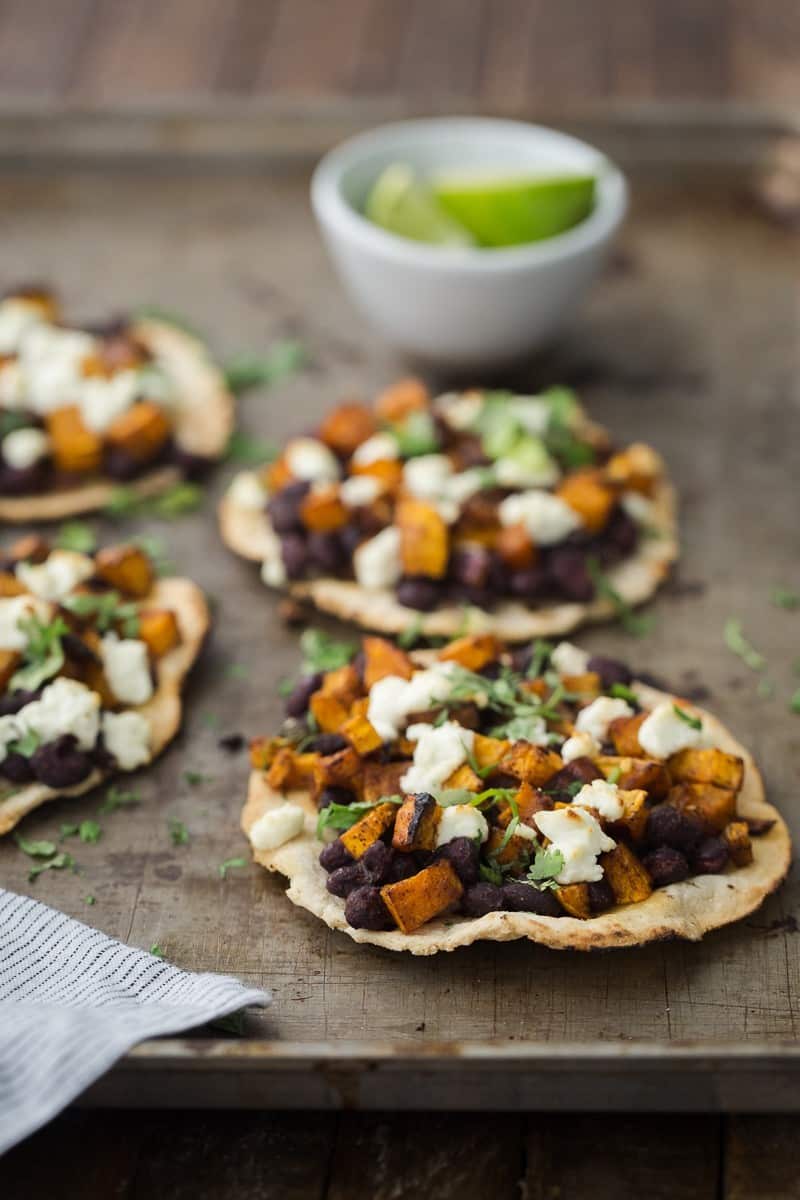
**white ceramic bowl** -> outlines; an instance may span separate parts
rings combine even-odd
[[[625,177],[594,148],[568,135],[532,124],[487,118],[441,118],[389,124],[346,141],[322,158],[310,184],[313,209],[343,282],[362,313],[396,348],[417,358],[445,367],[476,368],[497,365],[527,356],[548,342],[575,310],[587,286],[596,275],[628,205]],[[405,162],[420,170],[490,168],[508,171],[593,170],[599,175],[595,209],[587,219],[568,232],[537,243],[510,248],[484,249],[433,246],[391,235],[361,215],[367,192],[382,170],[392,162]]]

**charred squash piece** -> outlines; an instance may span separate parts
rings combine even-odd
[[[50,439],[51,451],[54,462],[58,469],[69,473],[92,473],[98,471],[101,465],[103,452],[103,439],[85,426],[78,406],[71,405],[66,407],[57,409],[46,415],[45,422]]]
[[[382,746],[382,739],[365,715],[356,714],[350,716],[340,727],[339,732],[348,740],[359,755],[365,756]]]
[[[451,642],[441,650],[438,656],[441,661],[453,661],[468,670],[477,672],[498,657],[501,651],[501,645],[498,638],[491,634],[474,634],[459,638]]]
[[[444,782],[444,789],[463,789],[476,793],[482,790],[484,784],[481,778],[467,762],[456,768]]]
[[[519,817],[522,822],[530,824],[531,819],[536,812],[553,809],[553,798],[540,790],[532,787],[529,783],[523,782],[515,797]]]
[[[406,497],[397,506],[397,524],[400,531],[402,565],[405,574],[442,578],[446,573],[449,554],[447,525],[434,507],[417,499]]]
[[[502,739],[486,736],[476,732],[473,741],[473,756],[479,768],[483,770],[490,767],[495,768],[511,748],[511,742],[507,739]]]
[[[615,490],[604,482],[600,473],[592,470],[574,472],[566,477],[556,489],[556,495],[578,514],[589,533],[598,533],[605,527],[616,500]]]
[[[300,509],[301,520],[306,529],[312,532],[328,533],[345,526],[348,519],[348,511],[340,498],[338,487],[332,485],[320,489],[309,491],[302,501]]]
[[[410,761],[380,763],[367,761],[363,763],[363,801],[368,802],[373,802],[381,799],[386,796],[400,794],[402,790],[399,782],[410,766]]]
[[[575,883],[555,888],[555,896],[561,906],[568,915],[583,920],[590,919],[592,912],[589,897],[588,885],[584,883]]]
[[[655,484],[661,474],[661,462],[655,451],[648,445],[641,443],[636,443],[615,454],[609,459],[604,468],[605,479],[614,486],[647,494],[652,493]]]
[[[146,554],[136,546],[128,544],[103,548],[95,556],[96,575],[112,587],[125,595],[141,598],[149,594],[153,587],[155,578],[152,565]]]
[[[139,627],[138,638],[147,644],[149,652],[153,658],[160,658],[180,643],[180,634],[176,616],[170,609],[146,610],[139,613]]]
[[[362,644],[365,659],[364,682],[366,688],[371,689],[374,684],[386,676],[393,675],[409,680],[414,672],[414,665],[408,654],[387,639],[374,636],[363,637]]]
[[[280,747],[273,757],[267,773],[267,784],[277,791],[285,791],[309,786],[314,775],[319,758],[316,754],[298,754],[289,747]]]
[[[426,409],[429,404],[430,396],[426,385],[419,379],[411,377],[399,381],[381,392],[376,399],[375,408],[377,415],[381,421],[392,423],[400,422],[412,412]]]
[[[351,663],[328,672],[324,676],[320,691],[326,695],[336,696],[349,708],[352,704],[362,693],[362,686],[357,669]]]
[[[333,786],[353,787],[361,769],[361,761],[359,755],[350,745],[330,755],[318,756],[314,772],[315,781],[322,787]]]
[[[620,819],[610,824],[611,835],[615,837],[623,830],[634,843],[640,841],[644,835],[648,817],[647,793],[642,789],[630,790],[619,789],[618,794],[624,810]]]
[[[560,755],[546,748],[521,741],[514,744],[499,764],[500,769],[514,776],[522,782],[527,782],[533,786],[543,786],[563,765]]]
[[[412,933],[456,903],[463,895],[463,886],[448,860],[442,859],[409,878],[381,887],[381,895],[387,908],[402,933]]]
[[[0,650],[0,694],[6,689],[12,677],[22,662],[22,656],[19,652],[10,650]]]
[[[613,892],[617,904],[626,904],[639,902],[648,898],[652,891],[652,882],[646,869],[631,849],[623,843],[619,843],[614,849],[601,855],[599,861],[603,868],[604,874]]]
[[[595,761],[605,777],[618,772],[616,779],[619,788],[630,790],[643,789],[652,799],[662,799],[667,793],[672,784],[671,773],[665,764],[658,761],[625,756],[600,756]]]
[[[9,598],[26,593],[25,587],[16,579],[15,575],[10,572],[0,571],[0,598]]]
[[[433,850],[436,843],[436,834],[442,811],[432,795],[425,793],[408,796],[398,810],[393,833],[392,846],[399,851],[408,852],[419,850]]]
[[[716,749],[686,749],[670,757],[668,765],[671,776],[675,782],[686,782],[707,783],[737,791],[741,788],[744,774],[744,763],[742,758]]]
[[[513,525],[501,527],[496,536],[495,545],[496,552],[504,564],[512,570],[522,570],[534,566],[537,556],[537,550],[523,525]]]
[[[646,711],[632,716],[615,718],[609,725],[609,739],[613,744],[618,755],[623,756],[642,758],[646,756],[639,742],[638,732],[647,715]]]
[[[377,424],[374,414],[367,406],[359,403],[345,403],[338,406],[325,417],[319,429],[319,438],[342,457],[349,457],[357,447],[375,433]]]
[[[266,471],[266,483],[268,491],[273,494],[280,491],[288,485],[292,480],[292,476],[284,457],[279,457],[270,464]]]
[[[722,832],[727,824],[735,819],[736,811],[736,794],[732,789],[724,788],[708,783],[687,782],[673,786],[667,795],[666,802],[699,819],[705,831],[714,834]]]
[[[731,860],[737,868],[749,865],[753,860],[753,848],[747,823],[743,821],[732,821],[723,829],[722,836],[728,849]]]
[[[276,737],[259,737],[251,740],[249,744],[249,754],[251,766],[255,769],[265,770],[271,765],[280,750],[289,747],[288,739]]]
[[[577,675],[567,675],[562,677],[563,685],[568,692],[577,694],[583,702],[594,700],[602,693],[602,682],[599,675],[595,672],[587,672]]]
[[[326,733],[334,733],[339,731],[349,717],[349,710],[347,705],[335,695],[327,695],[320,690],[312,694],[309,704],[310,711],[320,729]]]
[[[147,462],[159,453],[169,438],[171,431],[170,424],[163,410],[153,402],[141,400],[115,419],[106,432],[106,439],[109,445],[116,449],[122,450],[137,462]]]
[[[352,857],[358,859],[391,828],[397,813],[397,806],[392,803],[382,803],[367,813],[348,830],[340,835],[340,840]]]

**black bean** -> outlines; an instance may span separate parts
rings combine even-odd
[[[654,887],[662,887],[686,879],[689,874],[689,864],[684,854],[670,846],[664,845],[645,855],[642,861],[645,868],[651,876]]]
[[[127,481],[132,479],[141,472],[142,463],[121,448],[107,448],[104,457],[104,470],[112,478],[118,481]]]
[[[457,837],[448,842],[439,849],[439,856],[448,860],[464,886],[468,887],[478,882],[479,874],[479,852],[473,840],[467,837]]]
[[[171,445],[171,459],[179,467],[184,478],[194,481],[204,478],[215,464],[216,460],[190,452],[180,447],[176,442]]]
[[[527,673],[533,658],[533,645],[529,644],[515,649],[511,652],[511,666],[514,671],[523,674]],[[549,657],[543,661],[543,670],[547,664]]]
[[[491,557],[488,550],[482,546],[460,548],[454,551],[450,562],[449,573],[451,579],[458,583],[477,588],[483,588],[489,576],[491,563]]]
[[[603,778],[602,773],[590,758],[583,756],[569,762],[547,780],[546,787],[548,792],[566,790],[571,783],[579,782],[588,784],[594,780]]]
[[[581,550],[568,546],[556,548],[550,552],[548,563],[548,573],[549,581],[558,594],[572,601],[583,602],[591,600],[594,595],[594,585],[587,569],[585,554]]]
[[[601,880],[587,883],[587,887],[589,902],[592,912],[601,912],[614,906],[615,902],[615,897],[612,888],[606,879],[602,878]]]
[[[41,696],[41,689],[34,691],[21,689],[0,696],[0,716],[13,715],[20,711],[23,707],[37,699]]]
[[[99,663],[100,659],[86,642],[73,633],[67,632],[61,636],[61,643],[66,656],[78,663]]]
[[[324,846],[319,856],[319,864],[329,873],[353,863],[353,858],[342,842],[339,836],[335,840]]]
[[[637,544],[639,534],[636,522],[620,505],[614,511],[603,534],[603,540],[613,547],[619,557],[632,553]]]
[[[282,536],[281,543],[281,557],[289,579],[297,579],[303,576],[309,564],[309,558],[305,537],[300,533],[289,533]]]
[[[32,755],[30,761],[34,774],[38,781],[52,788],[66,788],[80,783],[91,773],[93,766],[91,756],[78,748],[76,738],[71,735],[62,735],[54,741],[41,746]]]
[[[323,679],[323,672],[318,672],[301,677],[286,700],[285,709],[287,716],[298,718],[302,717],[307,711],[311,696],[321,686]]]
[[[324,572],[331,574],[335,574],[341,571],[346,564],[349,556],[340,538],[336,532],[325,533],[315,532],[308,535],[307,546],[311,561]]]
[[[467,915],[473,917],[480,917],[491,912],[500,911],[504,906],[504,897],[503,888],[488,882],[479,882],[465,889],[461,902],[462,911]]]
[[[421,868],[414,854],[397,852],[393,856],[388,870],[386,882],[396,882],[410,877],[418,873]]]
[[[505,591],[522,600],[532,601],[540,598],[546,593],[548,582],[548,575],[542,567],[537,566],[511,572],[507,575]]]
[[[702,827],[697,818],[669,804],[658,804],[648,812],[646,831],[646,839],[649,845],[654,847],[667,846],[685,852],[691,850],[698,842],[702,835]]]
[[[394,853],[383,841],[378,840],[367,849],[359,861],[369,883],[377,885],[387,882],[394,857]]]
[[[353,928],[361,928],[376,931],[386,930],[394,928],[394,923],[382,899],[379,888],[371,886],[363,886],[358,888],[348,896],[345,907],[345,918]]]
[[[488,587],[475,587],[454,583],[449,586],[448,593],[449,599],[454,603],[470,606],[488,611],[493,608],[499,597],[497,592],[493,591]]]
[[[318,809],[322,810],[332,804],[348,805],[354,803],[356,799],[355,794],[348,789],[341,787],[326,787],[320,794],[317,799],[317,803]]]
[[[363,886],[366,881],[365,874],[359,862],[355,862],[333,870],[328,876],[326,883],[327,890],[332,894],[342,898],[348,897],[353,890]]]
[[[17,752],[9,752],[0,765],[0,773],[13,783],[22,784],[29,782],[35,778],[32,766],[29,759]]]
[[[763,836],[771,830],[777,822],[773,819],[755,818],[744,818],[748,827],[748,831],[752,837],[758,837]]]
[[[348,745],[347,740],[341,735],[337,733],[323,733],[315,737],[309,748],[310,750],[323,756],[328,756],[334,754],[343,749]]]
[[[561,907],[550,889],[540,890],[533,886],[523,883],[511,881],[504,884],[502,888],[502,908],[508,911],[519,912],[528,912],[543,916],[558,917],[562,915]]]
[[[302,501],[309,490],[310,484],[305,481],[299,481],[288,485],[271,497],[268,506],[268,512],[274,531],[280,535],[302,530],[300,511]]]
[[[400,580],[396,590],[397,598],[402,605],[421,611],[430,611],[438,605],[441,593],[440,585],[435,580],[421,576],[407,576]]]
[[[724,870],[728,862],[729,854],[726,844],[721,838],[714,836],[704,839],[697,845],[691,856],[691,862],[693,873],[698,874],[717,874]]]
[[[44,463],[38,462],[27,468],[14,468],[6,464],[0,467],[0,494],[13,496],[26,495],[42,490],[47,478],[47,469]]]
[[[364,539],[364,535],[361,529],[356,525],[352,524],[348,524],[339,531],[339,535],[343,550],[347,558],[351,559],[355,551],[359,545]]]
[[[600,677],[603,688],[607,690],[615,684],[630,685],[633,675],[630,669],[625,663],[610,657],[596,655],[589,658],[587,666],[588,671],[597,673]]]
[[[363,685],[366,666],[366,656],[363,650],[359,650],[352,660],[351,664],[355,671],[361,684]]]

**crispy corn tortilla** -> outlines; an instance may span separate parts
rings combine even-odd
[[[422,636],[456,636],[464,631],[464,607],[453,604],[425,614],[401,605],[390,589],[368,590],[353,581],[326,577],[288,584],[291,595],[311,600],[318,609],[377,632],[396,635],[414,625]],[[635,554],[605,572],[610,583],[627,605],[638,605],[650,598],[668,574],[679,553],[675,491],[664,474],[653,499],[653,513],[648,536],[642,537]],[[469,632],[491,631],[510,643],[566,633],[585,623],[606,620],[614,617],[614,605],[606,598],[598,597],[588,603],[564,602],[530,608],[518,601],[501,602],[492,612],[469,608]],[[222,539],[237,554],[251,561],[263,561],[275,537],[266,512],[238,506],[227,494],[220,503],[219,516]]]
[[[133,331],[176,385],[176,401],[174,411],[174,430],[181,448],[189,453],[212,459],[219,458],[225,450],[233,428],[235,404],[219,370],[211,360],[203,343],[184,331],[160,321],[147,319],[132,323]],[[119,483],[110,479],[95,479],[72,488],[19,497],[0,497],[0,521],[19,522],[57,520],[100,509],[107,505]],[[126,486],[143,498],[159,494],[181,479],[181,472],[177,466],[163,466],[146,473]]]
[[[719,875],[698,876],[654,891],[646,901],[617,908],[586,921],[566,916],[556,918],[510,912],[491,913],[476,919],[453,914],[437,919],[409,936],[398,931],[378,932],[352,928],[345,922],[345,903],[326,890],[326,873],[317,861],[321,846],[315,835],[317,809],[308,793],[297,792],[284,796],[268,787],[263,771],[252,771],[241,821],[245,834],[265,812],[289,799],[307,810],[304,833],[272,851],[253,851],[254,859],[269,870],[289,877],[288,899],[322,919],[330,928],[345,931],[354,941],[419,955],[451,951],[479,940],[507,941],[525,938],[554,949],[592,950],[635,946],[672,937],[696,941],[709,931],[741,919],[753,912],[781,883],[790,867],[791,849],[788,828],[776,809],[765,801],[762,779],[751,756],[716,718],[698,708],[721,749],[745,759],[745,778],[737,802],[740,816],[774,820],[777,824],[766,834],[753,840],[754,863]],[[633,685],[647,708],[672,697],[641,684]]]
[[[159,755],[177,733],[181,723],[182,703],[181,689],[187,675],[198,656],[210,623],[209,612],[205,596],[199,587],[188,579],[170,578],[158,581],[146,600],[155,607],[170,608],[175,612],[181,635],[180,643],[156,662],[157,687],[151,699],[136,710],[148,718],[151,726],[151,746],[153,758]],[[8,832],[30,811],[59,796],[78,796],[97,786],[117,772],[95,770],[87,779],[72,788],[59,791],[38,783],[32,783],[5,797],[0,797],[0,835]]]

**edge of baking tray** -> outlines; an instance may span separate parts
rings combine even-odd
[[[488,1110],[751,1112],[800,1112],[800,1043],[793,1041],[740,1044],[578,1043],[429,1043],[385,1042],[290,1043],[254,1039],[232,1040],[191,1038],[148,1041],[133,1050],[83,1096],[81,1103],[89,1106],[307,1109]]]

